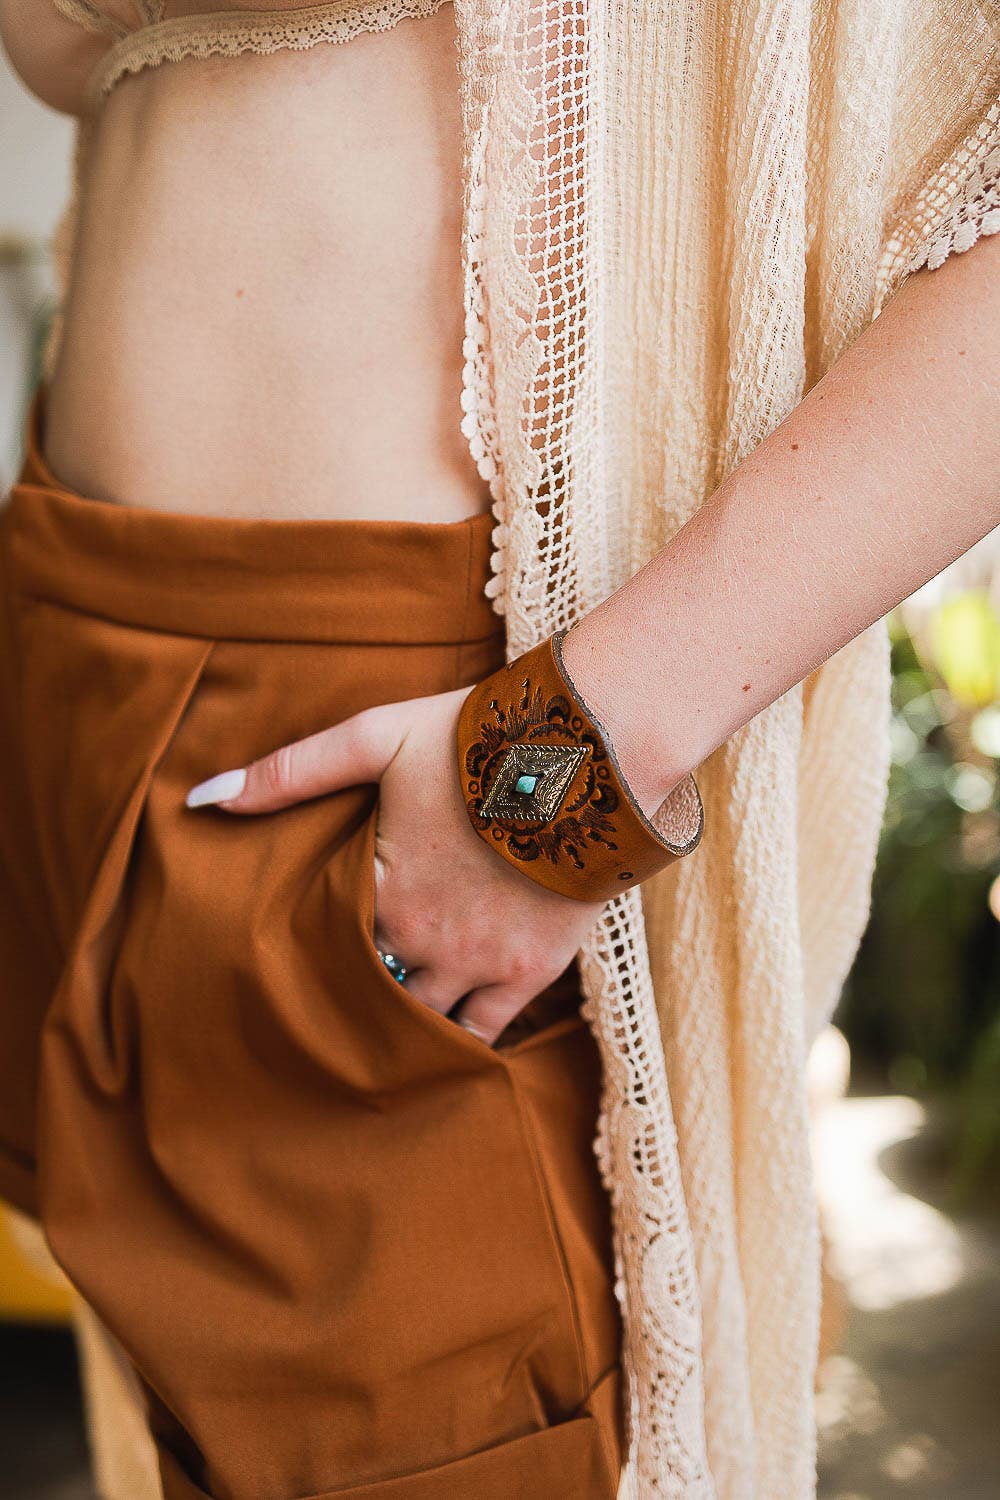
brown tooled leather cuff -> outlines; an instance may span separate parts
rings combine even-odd
[[[636,803],[619,768],[610,739],[582,701],[566,671],[560,652],[565,631],[559,632],[472,688],[462,708],[458,728],[459,767],[463,792],[472,826],[498,853],[525,874],[562,895],[585,901],[606,901],[695,849],[703,831],[703,808],[695,780],[688,774],[673,790],[650,822]]]

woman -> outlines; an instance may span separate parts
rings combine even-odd
[[[917,276],[956,202],[922,219],[901,207],[964,150],[950,180],[976,233],[997,228],[988,101],[1000,69],[995,28],[963,29],[954,7],[909,31],[884,10],[881,30],[843,6],[711,13],[638,39],[639,4],[609,32],[582,7],[291,12],[195,22],[145,13],[138,37],[75,32],[20,0],[3,21],[10,58],[44,98],[85,118],[73,274],[4,534],[10,628],[5,841],[5,943],[26,1072],[9,1109],[6,1191],[41,1218],[59,1260],[126,1349],[142,1379],[165,1495],[614,1495],[628,1439],[641,1494],[809,1493],[813,1243],[799,1105],[802,1048],[859,930],[878,808],[879,739],[839,743],[822,815],[791,789],[830,767],[818,733],[848,708],[830,656],[997,523],[997,240]],[[491,817],[490,789],[533,799],[552,766],[509,761],[522,681],[553,703],[565,798],[594,765],[610,785],[578,840],[545,841],[562,807]],[[679,254],[665,195],[670,162],[687,161],[703,205],[700,261]],[[765,897],[799,878],[794,820],[807,853],[822,821],[836,859],[784,904]],[[853,714],[878,702],[873,636],[853,653]],[[938,133],[906,129],[916,79],[937,80]],[[60,0],[62,17],[106,28],[108,13]],[[687,775],[700,765],[708,832],[695,858],[701,818]],[[492,499],[499,509],[499,580],[488,584]],[[522,653],[571,623],[559,657]],[[851,136],[853,66],[870,92]],[[579,1011],[578,949],[599,1052]],[[703,131],[685,158],[666,121]],[[506,638],[486,613],[487,592],[507,605]],[[705,267],[727,268],[726,290],[706,297]],[[608,886],[591,859],[625,849]],[[663,839],[645,822],[665,803],[675,813]],[[667,1049],[658,1055],[649,960]]]

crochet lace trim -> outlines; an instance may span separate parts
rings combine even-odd
[[[406,17],[428,16],[449,0],[354,0],[330,0],[324,4],[283,11],[230,11],[164,19],[120,36],[92,71],[88,79],[84,101],[87,112],[94,112],[121,77],[165,61],[255,53],[261,55],[288,49],[304,50],[322,42],[345,43],[363,33],[389,30]],[[55,0],[61,6],[82,5],[82,0]]]
[[[464,65],[461,76],[465,144],[463,256],[464,290],[464,329],[460,427],[480,476],[488,482],[493,501],[492,512],[498,523],[492,534],[491,576],[484,589],[498,615],[504,614],[503,556],[509,541],[505,499],[499,460],[500,439],[491,396],[492,380],[488,347],[483,269],[486,257],[484,211],[488,194],[485,186],[490,54],[502,58],[501,33],[498,20],[491,31],[478,12],[470,11],[459,31],[460,44],[464,43]],[[476,65],[484,69],[482,76],[475,74]]]
[[[598,504],[603,483],[582,454],[572,472],[565,460],[574,447],[573,425],[592,431],[599,425],[599,392],[584,336],[600,324],[592,236],[601,233],[593,187],[595,139],[580,86],[589,53],[587,0],[504,0],[496,7],[474,0],[456,0],[462,46],[466,155],[465,212],[465,352],[462,429],[481,476],[489,481],[498,523],[488,595],[507,622],[507,657],[517,655],[596,604],[607,583],[596,561],[606,521]],[[634,890],[611,902],[581,953],[585,996],[581,1010],[599,1043],[603,1073],[602,1105],[593,1146],[613,1208],[615,1293],[623,1314],[628,1455],[619,1496],[710,1500],[714,1493],[704,1448],[699,1354],[700,1311],[662,1051],[648,1043],[659,1034],[656,1007],[645,947],[640,896]],[[583,533],[593,542],[588,569],[580,569],[575,541]],[[549,69],[558,55],[560,80],[576,80],[560,88]],[[573,490],[574,527],[562,522]],[[499,368],[492,359],[493,342],[507,354]]]
[[[905,228],[887,241],[879,281],[886,293],[899,284],[903,277],[924,266],[935,270],[953,253],[963,253],[982,237],[1000,232],[1000,99],[992,104],[974,130],[927,181],[905,218]]]
[[[908,270],[913,271],[925,265],[930,269],[940,266],[949,255],[966,251],[981,237],[1000,232],[1000,145],[989,152],[973,169],[963,190],[948,210],[932,241],[919,249],[909,263]]]

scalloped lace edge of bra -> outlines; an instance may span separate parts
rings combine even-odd
[[[119,36],[88,76],[84,102],[88,113],[94,113],[122,76],[167,61],[178,61],[188,57],[233,56],[246,52],[265,54],[287,49],[303,50],[322,42],[344,43],[363,33],[388,30],[404,18],[429,16],[450,0],[330,0],[318,5],[282,11],[219,11],[161,20]]]

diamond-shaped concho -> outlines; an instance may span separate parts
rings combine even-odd
[[[560,806],[575,775],[588,753],[587,746],[566,746],[534,745],[519,742],[512,744],[503,760],[481,808],[482,816],[542,824],[551,820]],[[533,782],[533,791],[516,790],[519,780],[524,787]]]

